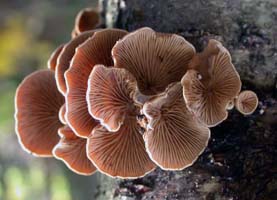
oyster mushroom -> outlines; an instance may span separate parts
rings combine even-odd
[[[112,53],[114,61],[114,66],[118,68],[125,68],[135,77],[138,83],[138,90],[144,95],[155,95],[163,91],[172,82],[180,81],[187,69],[189,62],[195,53],[194,47],[182,37],[174,34],[157,33],[149,28],[141,28],[127,35],[121,40],[116,43],[112,50]]]
[[[26,77],[22,82],[17,89],[15,99],[15,109],[16,131],[19,141],[24,150],[37,156],[52,156],[52,150],[59,140],[58,130],[62,125],[59,120],[59,109],[64,103],[64,97],[58,92],[53,72],[49,70],[39,70]]]
[[[63,161],[68,167],[70,169],[76,173],[78,174],[85,175],[90,175],[97,171],[95,167],[91,161],[87,158],[86,151],[86,144],[87,140],[86,139],[77,137],[72,130],[67,125],[59,129],[60,140],[53,150],[53,153],[54,157],[58,159]]]
[[[228,114],[227,109],[235,97],[239,94],[241,87],[241,83],[239,75],[231,62],[231,57],[227,49],[223,47],[221,43],[214,40],[210,40],[208,45],[202,53],[198,53],[192,60],[190,64],[189,69],[182,79],[183,93],[187,108],[192,112],[203,122],[210,127],[215,126],[227,118]]]
[[[78,136],[82,137],[86,137],[90,134],[92,130],[97,124],[97,122],[90,115],[88,111],[86,99],[86,95],[88,79],[92,69],[97,64],[102,64],[106,66],[112,66],[113,62],[111,56],[111,50],[115,43],[128,32],[117,29],[107,29],[105,30],[100,30],[95,32],[94,35],[76,49],[76,52],[71,62],[70,67],[65,74],[66,83],[67,87],[66,100],[66,120],[70,126]]]
[[[256,109],[258,105],[258,98],[256,94],[252,91],[246,90],[247,91],[242,91],[235,100],[235,106],[238,111],[245,115],[249,115],[253,113]]]
[[[207,145],[210,137],[210,130],[205,125],[198,121],[195,117],[187,108],[182,95],[182,87],[180,83],[175,83],[170,85],[164,93],[145,103],[143,107],[143,113],[147,118],[149,122],[144,137],[147,151],[153,161],[160,167],[165,170],[181,170],[193,164],[200,154],[203,152]]]

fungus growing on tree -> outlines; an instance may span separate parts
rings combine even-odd
[[[210,130],[205,125],[198,121],[195,117],[187,108],[182,95],[182,87],[180,83],[176,83],[169,86],[164,93],[144,104],[143,111],[149,122],[144,137],[147,151],[154,162],[163,169],[168,170],[181,170],[191,165],[203,151],[207,145],[210,135]]]
[[[83,175],[90,175],[97,171],[95,167],[92,163],[87,157],[86,152],[86,139],[81,138],[76,136],[72,130],[68,126],[64,126],[58,130],[58,132],[60,136],[61,137],[59,143],[54,147],[53,152],[54,157],[58,159],[63,161],[68,167],[68,168],[77,173]]]
[[[58,92],[53,72],[49,70],[39,70],[26,77],[22,82],[17,89],[15,99],[15,109],[16,131],[20,143],[25,150],[37,156],[52,156],[52,150],[59,140],[58,130],[62,125],[59,120],[58,114],[60,108],[64,103],[64,97]]]
[[[240,93],[241,85],[240,78],[231,61],[231,57],[227,49],[223,47],[221,43],[215,40],[210,40],[203,52],[197,54],[194,47],[182,37],[175,34],[158,33],[149,28],[141,28],[131,33],[118,29],[94,29],[99,22],[99,15],[92,10],[86,9],[78,14],[73,32],[74,38],[68,43],[57,48],[51,56],[48,62],[48,70],[41,70],[30,75],[20,84],[16,92],[15,105],[16,132],[20,142],[25,150],[39,156],[54,156],[58,159],[63,160],[69,168],[77,173],[85,175],[93,174],[97,170],[112,177],[129,178],[141,177],[155,169],[157,165],[165,170],[181,170],[193,164],[206,147],[210,136],[210,131],[208,127],[215,126],[227,118],[227,111],[235,106],[242,114],[250,114],[256,109],[258,100],[255,92],[245,91]]]
[[[256,109],[258,105],[258,98],[256,94],[252,91],[248,90],[244,91],[242,91],[235,100],[235,106],[238,111],[245,115],[249,115],[253,113]]]
[[[240,78],[231,61],[231,57],[227,49],[223,47],[221,43],[214,40],[210,40],[207,46],[202,53],[198,53],[190,62],[189,69],[183,77],[181,82],[183,86],[183,93],[188,109],[192,112],[203,122],[210,127],[215,126],[227,118],[228,114],[226,110],[231,101],[239,94],[241,87],[241,83]]]

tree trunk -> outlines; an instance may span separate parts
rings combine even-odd
[[[165,171],[158,169],[141,179],[133,180],[117,180],[113,191],[107,193],[106,199],[115,197],[119,199],[188,199],[192,200],[207,199],[277,199],[277,103],[276,99],[277,91],[277,0],[272,0],[150,0],[101,0],[103,18],[107,27],[116,27],[131,31],[147,25],[157,31],[163,32],[176,33],[183,36],[194,45],[199,52],[210,38],[215,38],[223,42],[224,46],[231,52],[233,62],[241,77],[244,88],[254,90],[258,95],[260,101],[258,108],[253,115],[246,117],[234,110],[230,112],[228,119],[218,126],[211,129],[212,135],[208,147],[194,165],[182,171]],[[106,189],[100,187],[100,191]]]

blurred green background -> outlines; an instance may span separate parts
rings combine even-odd
[[[60,161],[48,158],[37,158],[30,155],[23,151],[19,145],[14,130],[14,95],[17,86],[25,76],[39,68],[46,68],[47,60],[53,50],[60,44],[69,40],[73,26],[75,16],[80,9],[90,6],[97,6],[97,0],[58,0],[54,1],[38,0],[0,0],[0,200],[79,200],[94,199],[94,195],[97,193],[96,186],[97,182],[101,181],[101,177],[98,173],[90,177],[84,177],[73,173]]]

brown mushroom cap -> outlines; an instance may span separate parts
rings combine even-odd
[[[103,127],[99,125],[95,127],[92,133],[88,139],[87,146],[87,154],[89,158],[94,164],[97,168],[101,172],[112,177],[127,178],[136,178],[141,177],[148,173],[152,171],[156,166],[150,159],[145,149],[145,148],[142,136],[139,132],[140,128],[136,121],[136,117],[130,117],[126,118],[123,124],[117,132],[110,133]]]
[[[134,75],[138,83],[138,87],[141,92],[146,95],[153,95],[162,92],[172,82],[180,81],[182,77],[185,73],[189,62],[195,53],[194,47],[182,37],[174,34],[169,34],[157,33],[149,28],[142,28],[127,35],[121,40],[116,43],[112,50],[113,60],[114,58],[115,67],[126,69]]]
[[[56,79],[58,88],[61,93],[65,95],[66,91],[66,85],[65,81],[64,74],[69,67],[70,65],[70,63],[75,53],[75,49],[81,44],[94,34],[94,31],[87,31],[89,32],[85,32],[79,35],[73,39],[68,43],[65,45],[64,46],[58,58],[56,67],[55,74]]]
[[[182,92],[182,87],[180,83],[176,83],[171,85],[170,85],[164,93],[146,103],[143,107],[143,113],[147,118],[149,123],[148,124],[147,130],[144,135],[144,139],[146,144],[146,149],[152,160],[160,167],[165,170],[181,170],[193,164],[200,154],[203,152],[207,145],[210,137],[210,130],[196,119],[193,114],[189,112],[183,99]]]
[[[78,13],[78,14],[75,20],[75,25],[74,29],[77,35],[85,31],[91,30],[95,28],[100,25],[101,22],[99,12],[92,8],[86,8],[82,10]]]
[[[189,67],[193,66],[192,69],[188,70],[182,79],[183,93],[188,109],[196,115],[196,117],[209,126],[214,126],[226,119],[228,114],[226,110],[229,104],[238,94],[241,88],[241,83],[240,78],[231,61],[231,57],[228,51],[219,42],[212,40],[204,52],[205,56],[198,55],[197,58],[201,60],[193,59]],[[219,50],[215,53],[216,48]],[[197,64],[202,63],[201,66]],[[213,50],[209,50],[210,47]]]
[[[102,65],[95,65],[89,77],[87,95],[87,100],[89,112],[95,119],[100,120],[101,124],[110,131],[113,132],[117,132],[124,121],[124,119],[130,115],[136,115],[136,110],[132,100],[132,94],[136,88],[136,83],[135,79],[128,71],[124,69],[112,68],[108,68]]]
[[[62,105],[59,111],[59,119],[63,124],[67,124],[65,117],[66,109],[65,103],[64,105]]]
[[[87,157],[86,152],[86,141],[88,140],[81,138],[77,137],[74,133],[67,125],[59,129],[59,134],[61,137],[59,142],[55,147],[53,150],[53,155],[58,159],[63,161],[67,166],[67,167],[73,171],[78,174],[85,175],[90,175],[97,171],[96,167],[93,164]]]
[[[62,50],[63,50],[64,44],[63,44],[59,46],[55,49],[55,50],[51,55],[47,63],[48,67],[48,69],[55,71],[57,63],[57,60]]]
[[[62,125],[59,120],[59,109],[64,103],[64,99],[57,89],[53,71],[47,70],[41,70],[31,74],[24,79],[17,89],[15,99],[15,109],[16,131],[19,141],[24,150],[37,156],[52,156],[52,150],[59,140],[58,130]]]
[[[66,96],[66,118],[69,125],[79,137],[86,137],[90,134],[92,130],[98,123],[89,115],[86,99],[86,95],[88,79],[92,69],[97,64],[102,64],[106,66],[112,66],[113,62],[111,56],[111,50],[115,43],[127,33],[127,32],[117,29],[106,29],[104,30],[96,31],[94,35],[76,49],[76,52],[72,60],[71,65],[67,72],[65,73],[65,77],[68,90]]]
[[[241,92],[237,98],[236,97],[235,103],[236,109],[240,112],[245,115],[249,115],[253,113],[256,109],[258,105],[258,98],[256,94],[252,91],[247,90],[242,92]]]

